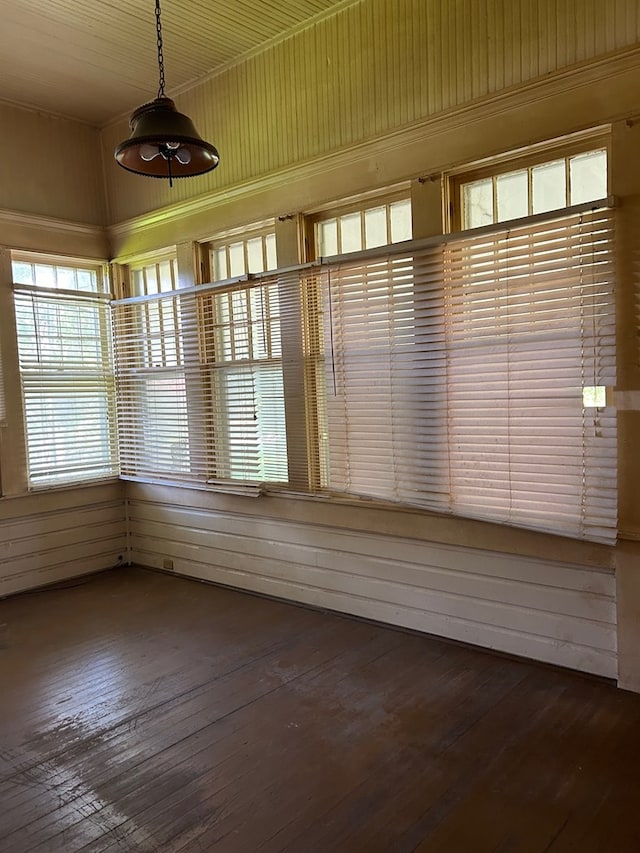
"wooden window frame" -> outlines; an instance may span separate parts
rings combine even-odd
[[[592,151],[603,150],[607,151],[607,186],[611,186],[610,128],[601,128],[585,134],[578,134],[530,146],[524,149],[508,152],[474,163],[463,165],[447,171],[445,175],[445,232],[452,233],[464,231],[462,192],[463,186],[483,179],[494,178],[522,170],[529,170],[536,166],[560,160],[565,160],[567,174],[569,158]],[[568,202],[563,208],[558,208],[558,211],[571,206]],[[501,220],[495,220],[493,225],[501,224]],[[570,185],[567,179],[567,192]],[[529,171],[529,185],[531,180]]]
[[[318,251],[318,233],[317,226],[322,223],[354,213],[359,213],[361,217],[361,225],[362,245],[365,245],[365,221],[364,214],[369,210],[379,207],[386,207],[388,228],[390,232],[390,208],[394,203],[405,201],[411,204],[411,188],[408,184],[360,195],[339,201],[335,201],[316,209],[305,216],[305,239],[307,260],[311,261],[320,259]],[[339,250],[338,255],[343,254]]]
[[[266,274],[276,267],[269,269],[267,239],[273,236],[275,252],[277,250],[276,241],[276,229],[275,220],[271,219],[221,232],[204,240],[199,242],[200,268],[200,283],[215,283],[242,276],[232,276],[216,279],[214,275],[215,264],[214,259],[214,253],[222,249],[226,250],[227,272],[231,269],[229,250],[231,246],[239,243],[243,244],[245,272],[240,275],[251,274],[248,270],[249,264],[247,244],[254,239],[262,238],[262,248],[264,265],[265,269],[259,272]]]
[[[5,383],[11,375],[9,394],[19,405],[12,405],[14,412],[8,427],[13,434],[8,444],[18,452],[21,464],[10,466],[3,494],[19,494],[32,491],[90,485],[103,481],[109,481],[118,478],[118,450],[115,423],[116,406],[115,395],[110,321],[108,315],[108,304],[111,297],[111,281],[107,262],[98,259],[10,249],[6,251],[6,258],[3,262],[12,299],[11,350],[9,362],[14,369],[5,371]],[[101,308],[98,312],[101,364],[111,370],[111,394],[105,385],[106,405],[109,413],[108,440],[111,446],[110,457],[113,464],[113,474],[90,476],[52,478],[46,482],[31,482],[29,473],[28,428],[22,387],[23,379],[20,358],[20,339],[14,306],[18,304],[17,297],[22,292],[28,298],[30,293],[32,299],[55,299],[56,295],[63,299],[89,303]],[[22,284],[13,281],[13,262],[86,270],[96,273],[96,290],[49,288],[40,285]],[[70,388],[77,380],[72,377],[75,371],[62,369],[59,373],[70,372]],[[42,368],[48,376],[54,368]]]

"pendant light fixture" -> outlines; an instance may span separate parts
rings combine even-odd
[[[201,138],[189,117],[177,111],[174,102],[165,95],[165,83],[160,1],[155,0],[159,81],[158,95],[154,100],[139,107],[132,113],[129,123],[131,136],[115,148],[115,158],[119,165],[131,172],[152,177],[168,179],[171,187],[174,178],[196,176],[215,169],[219,162],[219,156],[215,147]]]

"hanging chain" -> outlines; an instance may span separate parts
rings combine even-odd
[[[158,65],[159,69],[159,81],[158,98],[165,97],[165,74],[164,69],[163,46],[161,20],[160,0],[156,0],[155,5],[157,40]]]

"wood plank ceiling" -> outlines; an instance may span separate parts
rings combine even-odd
[[[0,99],[100,125],[155,97],[158,84],[154,0],[0,0]],[[261,46],[357,0],[187,0],[161,0],[167,94],[173,94]]]

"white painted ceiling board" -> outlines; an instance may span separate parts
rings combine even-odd
[[[0,99],[101,125],[156,96],[158,83],[154,0],[0,0]],[[325,16],[356,0],[161,0],[167,94],[182,89],[225,65],[320,16]]]

